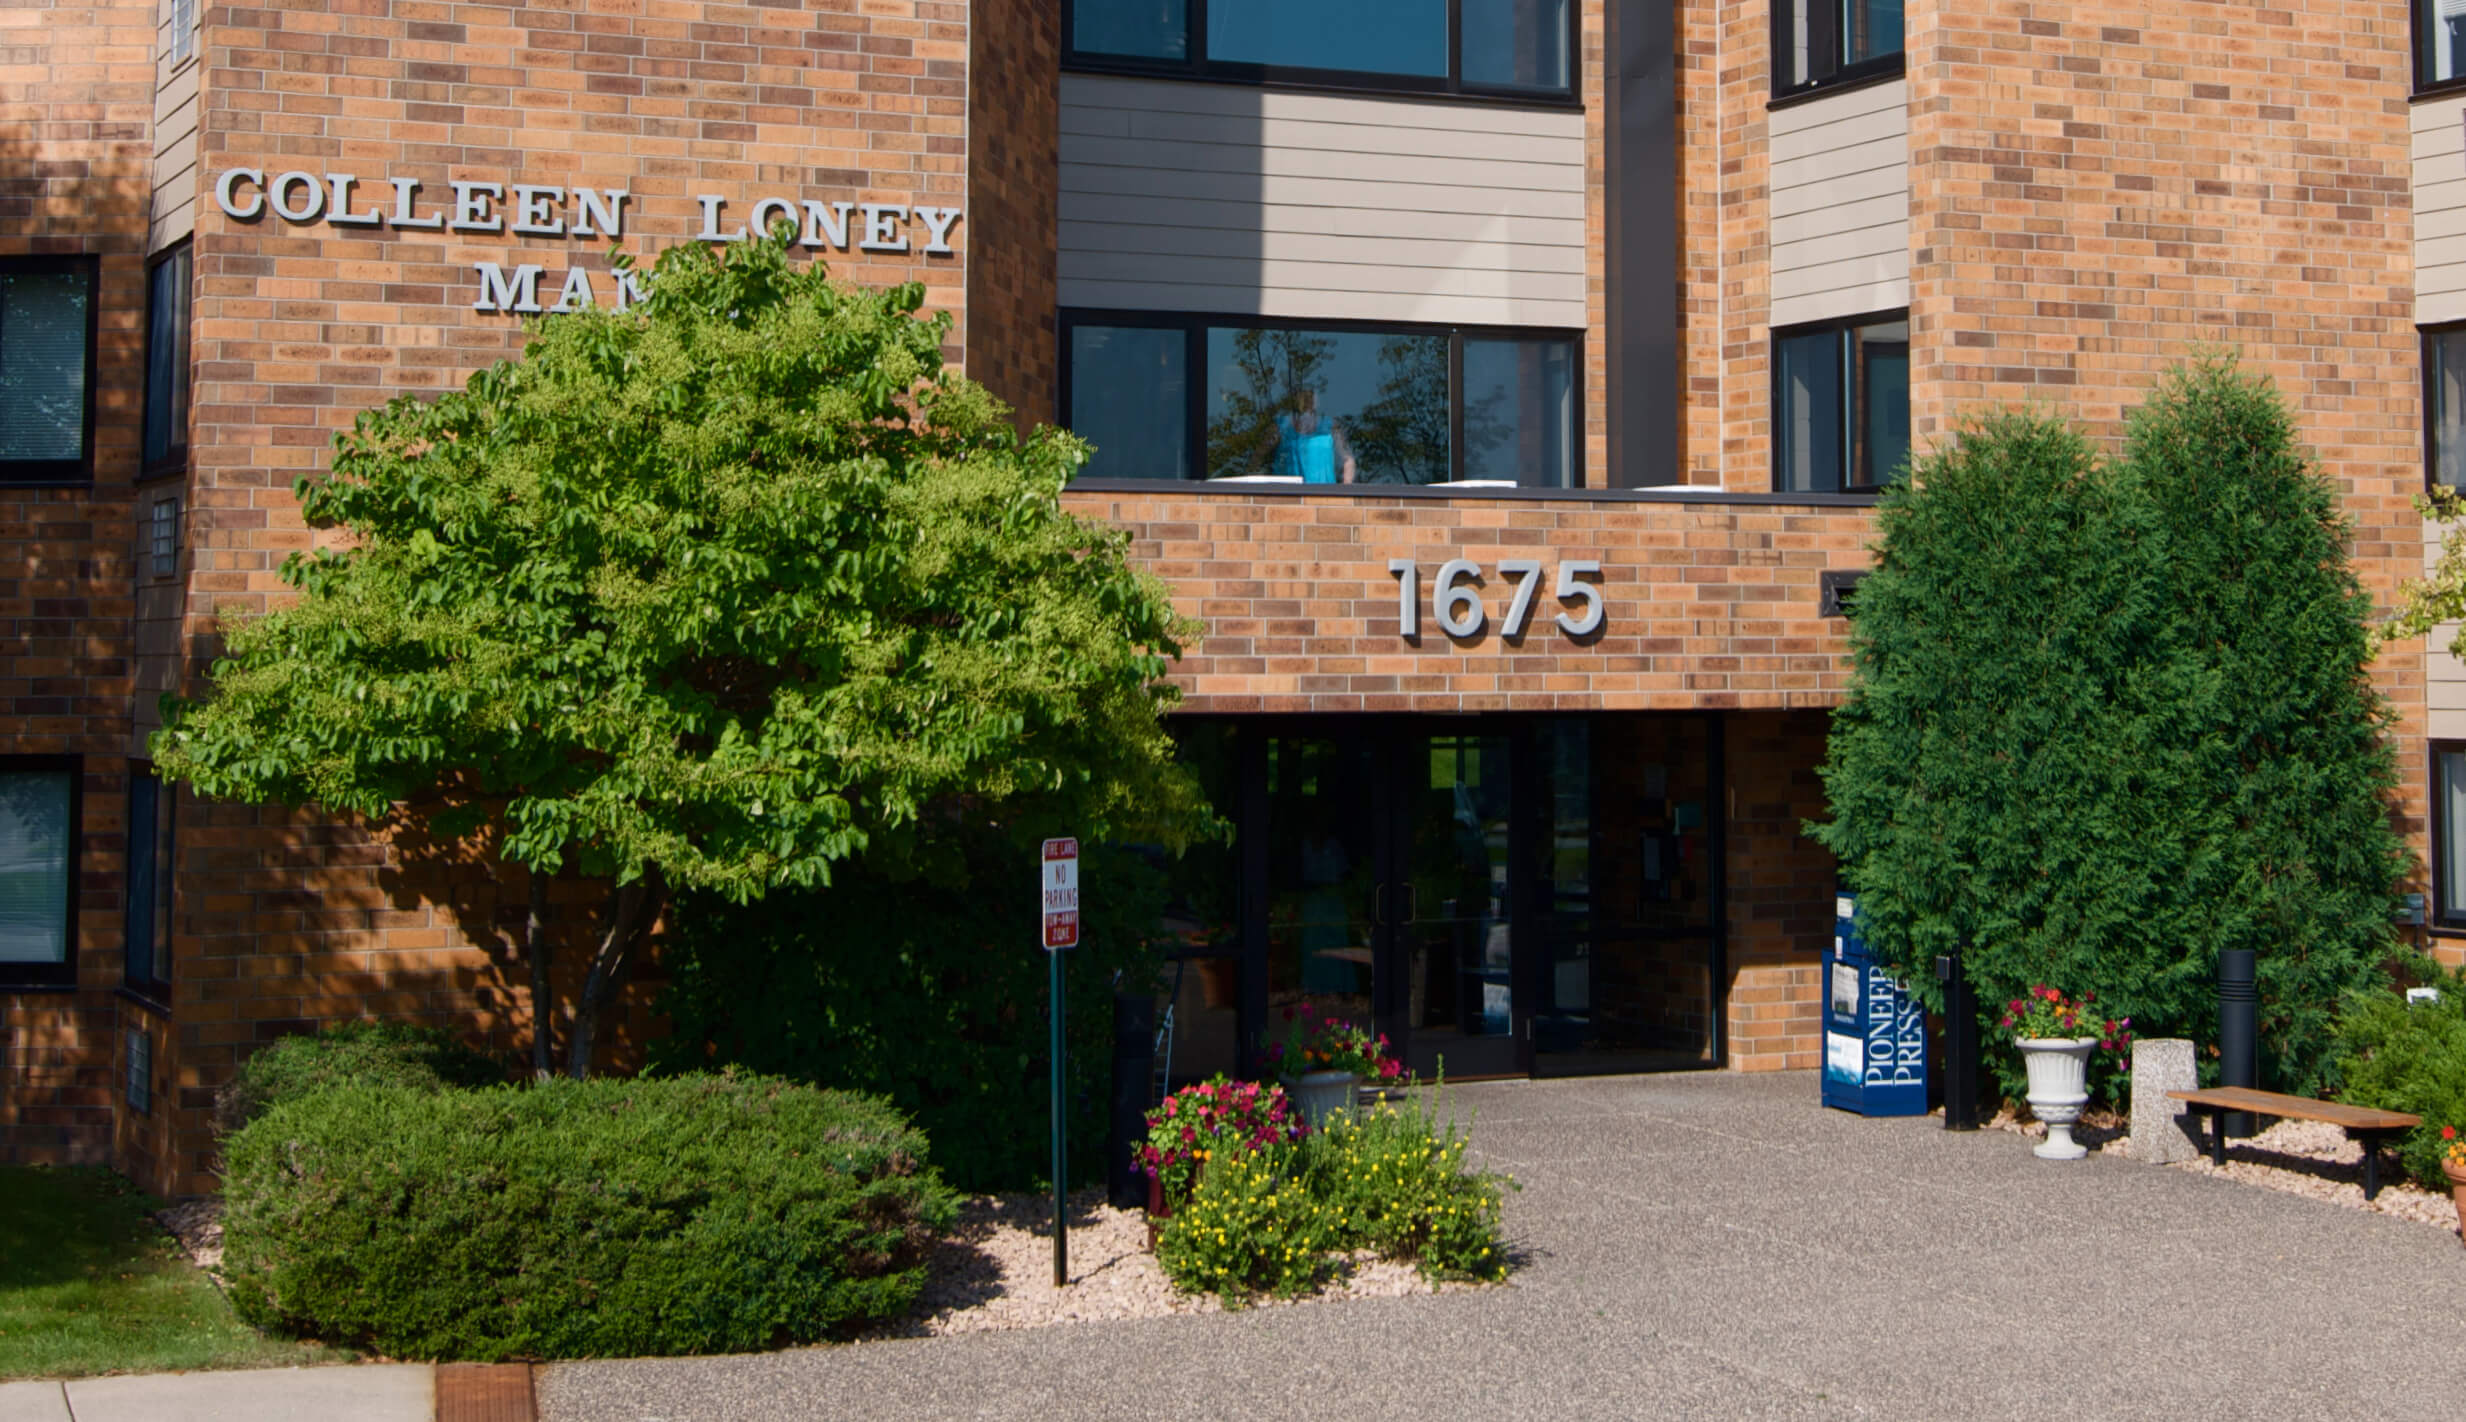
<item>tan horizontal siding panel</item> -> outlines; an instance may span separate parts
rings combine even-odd
[[[1784,245],[1809,242],[1840,243],[1859,251],[1875,250],[1869,243],[1888,241],[1895,232],[1900,246],[1907,247],[1909,223],[1909,203],[1906,191],[1886,196],[1783,213],[1776,202],[1770,230],[1770,241],[1776,252]]]
[[[1212,173],[1251,178],[1296,177],[1366,182],[1427,183],[1523,191],[1583,194],[1582,164],[1478,161],[1411,153],[1214,143],[1163,143],[1082,136],[1064,141],[1060,149],[1061,165]]]
[[[1367,254],[1359,236],[1066,223],[1060,229],[1060,249],[1084,254],[1111,253],[1182,257],[1344,262],[1358,262],[1374,254],[1377,266],[1541,272],[1581,276],[1585,270],[1585,253],[1581,247],[1532,247],[1510,242],[1385,237]]]
[[[1891,195],[1898,196],[1906,206],[1909,183],[1907,156],[1900,146],[1873,145],[1868,148],[1838,155],[1830,162],[1807,160],[1792,164],[1786,171],[1776,168],[1768,185],[1771,201],[1777,210],[1794,211]]]
[[[1078,194],[1135,195],[1161,201],[1184,199],[1229,203],[1255,211],[1279,206],[1366,209],[1384,213],[1395,227],[1419,226],[1421,217],[1512,215],[1583,222],[1585,203],[1582,193],[1526,192],[1431,183],[1364,183],[1351,180],[1302,177],[1247,177],[1218,173],[1065,164],[1061,169],[1060,200],[1065,206]]]
[[[1058,213],[1063,226],[1113,224],[1178,228],[1229,228],[1240,231],[1307,233],[1354,237],[1393,226],[1395,209],[1351,208],[1186,199],[1160,201],[1147,194],[1107,193],[1072,193],[1061,196]],[[1516,245],[1523,247],[1583,247],[1586,237],[1584,220],[1492,211],[1483,213],[1431,214],[1437,220],[1416,223],[1412,230],[1423,235],[1488,240],[1505,231],[1501,224],[1513,224]]]
[[[2420,325],[2466,321],[2466,286],[2440,291],[2425,291],[2418,285],[2415,319]]]
[[[1065,275],[1059,281],[1059,300],[1065,306],[1167,311],[1202,311],[1296,319],[1384,321],[1482,325],[1516,325],[1581,331],[1586,319],[1584,302],[1473,297],[1448,293],[1386,293],[1351,290],[1304,291],[1263,288],[1257,284],[1155,283]]]
[[[1770,326],[1783,327],[1822,321],[1830,321],[1903,309],[1910,305],[1910,288],[1906,276],[1884,276],[1866,281],[1846,279],[1844,273],[1825,274],[1825,284],[1786,296],[1776,295],[1769,309]]]
[[[1776,165],[1790,161],[1861,148],[1869,144],[1892,143],[1907,144],[1907,114],[1902,110],[1854,114],[1820,127],[1771,135],[1768,144],[1769,160]]]
[[[1865,87],[1768,111],[1767,132],[1774,136],[1824,128],[1847,119],[1882,112],[1897,112],[1906,117],[1908,106],[1908,88],[1906,79]]]
[[[1144,113],[1163,112],[1401,127],[1418,130],[1449,129],[1481,134],[1510,133],[1582,140],[1584,120],[1582,112],[1508,108],[1402,96],[1387,98],[1327,95],[1236,85],[1076,74],[1065,74],[1060,85],[1060,102],[1066,119],[1073,110],[1114,109]]]

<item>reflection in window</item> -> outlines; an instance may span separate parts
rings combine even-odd
[[[0,771],[0,978],[24,976],[31,970],[68,967],[72,771],[63,768],[29,771]]]
[[[1810,87],[1838,77],[1852,77],[1874,63],[1900,54],[1904,47],[1903,0],[1776,0],[1776,88],[1783,92]]]
[[[2425,333],[2424,365],[2430,390],[2428,416],[2431,428],[2432,479],[2452,489],[2466,488],[2466,327]]]
[[[1776,491],[1826,493],[1875,490],[1896,477],[1909,455],[1908,325],[1903,319],[1775,336],[1773,433]]]
[[[191,248],[184,244],[149,268],[145,403],[142,436],[143,473],[148,477],[181,472],[187,457],[189,407]]]
[[[1258,79],[1264,73],[1310,76],[1360,75],[1371,87],[1571,94],[1573,7],[1569,0],[1433,0],[1216,0],[1205,7],[1204,31],[1193,46],[1188,0],[1071,0],[1070,47],[1079,59],[1236,79]],[[1450,13],[1455,14],[1457,66],[1450,67]]]
[[[1095,454],[1083,472],[1093,477],[1182,479],[1189,476],[1185,408],[1187,379],[1184,332],[1180,328],[1081,326],[1072,327],[1070,345],[1072,377],[1069,428],[1095,446]]]
[[[1448,341],[1446,336],[1219,328],[1208,329],[1207,469],[1211,478],[1267,475],[1309,483],[1429,484],[1447,480],[1450,471]]]
[[[2415,43],[2418,88],[2434,86],[2466,77],[2466,0],[2416,0],[2417,34]]]
[[[1573,347],[1567,342],[1465,338],[1463,344],[1464,478],[1566,488],[1572,476],[1576,388]]]
[[[0,265],[0,471],[36,478],[81,475],[85,453],[87,394],[93,370],[89,337],[93,271],[89,263],[40,260]]]
[[[1211,4],[1208,8],[1207,57],[1217,61],[1282,67],[1444,77],[1447,72],[1447,5],[1429,0],[1244,0],[1234,4]]]
[[[2466,836],[2466,783],[2466,749],[2451,745],[2436,745],[2434,801],[2435,831],[2435,903],[2437,920],[2445,925],[2466,926]]]

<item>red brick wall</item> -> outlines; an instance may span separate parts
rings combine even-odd
[[[971,113],[1000,117],[974,129],[967,152],[968,208],[976,233],[969,247],[967,373],[1012,406],[1024,426],[1051,422],[1055,408],[1057,376],[1056,289],[1059,7],[1046,0],[975,0],[967,81]]]
[[[1821,766],[1830,717],[1818,709],[1783,712],[1750,712],[1726,718],[1725,775],[1730,795],[1727,862],[1729,995],[1727,1029],[1730,1065],[1747,1070],[1812,1069],[1821,1065],[1820,955],[1831,937],[1836,870],[1831,854],[1803,835],[1803,824],[1827,817]]]
[[[133,595],[131,507],[137,469],[142,383],[143,260],[150,184],[154,17],[152,4],[75,4],[0,9],[0,255],[92,253],[101,257],[92,488],[0,489],[0,644],[0,756],[74,754],[84,758],[74,941],[79,983],[74,993],[0,993],[0,1163],[104,1160],[113,1152],[114,1054],[125,1006],[111,994],[119,979],[120,899]]]

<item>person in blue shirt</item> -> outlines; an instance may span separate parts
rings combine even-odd
[[[1272,472],[1313,484],[1355,483],[1356,462],[1340,422],[1318,410],[1318,390],[1307,386],[1298,392],[1291,408],[1276,415],[1268,455]]]

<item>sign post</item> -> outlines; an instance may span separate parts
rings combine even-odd
[[[1077,946],[1079,913],[1078,844],[1075,838],[1056,838],[1043,841],[1040,876],[1043,945],[1049,961],[1051,1044],[1051,1115],[1054,1206],[1054,1284],[1059,1289],[1068,1283],[1067,1263],[1064,984],[1061,952]]]

